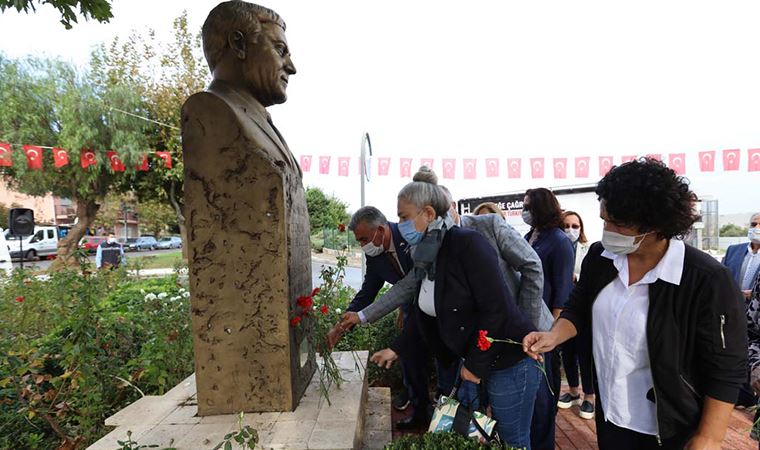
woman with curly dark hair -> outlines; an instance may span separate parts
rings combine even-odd
[[[596,192],[600,200],[600,215],[604,222],[602,242],[592,245],[582,265],[581,275],[564,310],[550,332],[529,334],[523,341],[524,349],[536,357],[586,330],[591,332],[591,348],[596,378],[596,424],[599,449],[720,449],[740,386],[745,382],[747,366],[747,328],[741,293],[728,270],[710,256],[684,243],[680,238],[687,233],[698,217],[694,209],[697,198],[685,180],[657,160],[640,159],[613,168],[598,184]]]
[[[523,203],[523,220],[532,228],[525,237],[539,256],[541,261],[544,275],[543,294],[544,301],[556,319],[562,310],[573,287],[574,252],[572,243],[565,234],[561,208],[555,195],[547,188],[537,188],[526,191]],[[531,441],[533,449],[555,449],[555,419],[561,383],[559,352],[551,351],[544,355],[548,384],[542,383],[537,394],[531,431]]]

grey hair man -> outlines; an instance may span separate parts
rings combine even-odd
[[[721,263],[729,269],[734,279],[741,289],[745,299],[749,299],[753,285],[753,282],[760,272],[760,212],[756,212],[750,217],[747,237],[750,242],[736,244],[729,246]]]
[[[513,295],[519,308],[539,330],[549,330],[553,322],[553,317],[543,301],[543,271],[539,257],[525,239],[501,217],[495,214],[476,216],[460,216],[456,210],[456,204],[447,188],[440,186],[450,206],[449,214],[457,225],[477,230],[486,237],[500,255],[500,265],[510,291]],[[383,296],[357,313],[347,312],[343,317],[341,324],[347,328],[359,323],[373,323],[400,306],[411,302],[416,292],[417,283],[413,276],[407,276],[397,283]]]

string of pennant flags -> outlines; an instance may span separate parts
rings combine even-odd
[[[626,155],[619,158],[610,155],[594,157],[588,156],[569,157],[491,158],[440,158],[440,164],[442,179],[455,179],[460,177],[466,180],[474,180],[484,176],[488,178],[495,177],[522,178],[524,173],[534,179],[549,178],[562,179],[570,177],[579,178],[602,177],[616,164],[621,164],[636,159],[639,155]],[[699,172],[741,171],[742,149],[728,149],[721,152],[713,150],[699,152],[695,154],[678,153],[641,155],[653,158],[664,162],[679,175],[687,175],[687,158],[697,157]],[[417,167],[424,165],[434,169],[435,158],[419,158],[416,166],[412,166],[413,158],[401,157],[395,163],[391,157],[377,157],[376,176],[390,176],[411,177]],[[310,172],[320,175],[331,175],[334,159],[330,156],[317,156],[315,162],[319,164],[312,172],[313,155],[300,155],[300,166],[304,172]],[[760,171],[760,148],[746,150],[747,172]],[[340,156],[335,158],[337,162],[337,175],[348,177],[352,157]],[[717,158],[722,160],[721,170],[718,167]],[[360,166],[358,174],[363,173]]]
[[[56,147],[28,145],[21,145],[22,151],[26,158],[28,168],[34,170],[43,170],[44,151],[49,149],[52,153],[55,168],[60,168],[70,164],[70,151]],[[79,165],[84,169],[97,165],[97,158],[96,151],[88,149],[82,149],[79,153]],[[13,167],[12,154],[12,145],[8,143],[0,143],[0,167]],[[107,158],[111,168],[115,172],[124,172],[127,168],[116,151],[111,150],[105,152]],[[166,151],[155,151],[151,153],[162,159],[165,168],[172,168],[172,160],[170,152]],[[140,163],[135,166],[136,171],[148,171],[150,166],[148,157],[149,153],[145,153]]]

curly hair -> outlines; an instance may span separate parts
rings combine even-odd
[[[685,236],[699,216],[695,209],[697,198],[696,194],[690,190],[688,180],[679,176],[659,160],[648,158],[640,158],[612,168],[599,182],[595,191],[600,201],[604,201],[604,207],[610,220],[618,225],[638,228],[642,232],[656,232],[657,236],[662,239]]]
[[[547,230],[553,228],[563,228],[564,226],[562,215],[562,211],[558,200],[553,192],[545,188],[535,188],[526,190],[525,196],[530,200],[528,209],[531,213],[533,221],[531,226],[540,231]]]

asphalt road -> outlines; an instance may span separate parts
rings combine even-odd
[[[176,249],[169,249],[167,250],[144,251],[138,252],[127,252],[126,255],[128,259],[134,256],[146,256],[162,254],[162,253],[175,252],[178,250]],[[35,266],[41,269],[47,269],[53,261],[44,259],[43,260],[27,261],[24,262],[24,266],[27,267]],[[20,261],[13,261],[13,267],[20,267]],[[88,258],[95,264],[95,254],[94,253]]]

